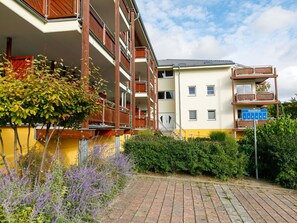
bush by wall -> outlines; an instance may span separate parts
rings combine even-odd
[[[244,155],[238,152],[238,146],[235,140],[227,138],[223,142],[213,141],[206,141],[193,139],[188,141],[182,141],[160,135],[150,136],[142,135],[138,135],[126,141],[124,145],[125,153],[129,155],[133,158],[135,165],[137,171],[141,172],[152,171],[152,172],[165,173],[181,172],[196,175],[205,174],[214,176],[221,179],[226,179],[230,177],[239,177],[243,175],[245,167],[245,160]]]
[[[273,120],[262,126],[257,126],[257,139],[258,161],[259,177],[269,179],[285,187],[297,189],[297,119],[292,119],[287,116],[283,116],[275,120]],[[249,154],[249,159],[248,172],[253,176],[255,172],[254,143],[254,133],[252,129],[249,129],[246,133],[241,142],[241,147],[245,150],[248,146]]]

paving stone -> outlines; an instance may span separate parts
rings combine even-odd
[[[297,194],[289,190],[282,190],[269,187],[253,186],[245,187],[241,185],[215,182],[197,182],[194,177],[192,180],[180,178],[150,177],[136,176],[128,189],[123,192],[102,218],[102,223],[146,223],[196,223],[200,222],[215,223],[245,222],[249,223],[274,222],[297,222]]]

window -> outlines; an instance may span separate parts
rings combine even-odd
[[[216,111],[214,110],[208,110],[208,120],[216,120]]]
[[[159,71],[158,74],[158,78],[173,78],[173,71],[171,70],[166,70],[164,71]]]
[[[215,95],[215,86],[213,85],[208,85],[207,88],[207,95]]]
[[[189,96],[196,96],[196,86],[189,86],[188,89]]]
[[[197,120],[197,111],[195,110],[189,110],[189,120]]]
[[[174,92],[172,91],[160,91],[162,92],[158,92],[158,99],[173,99],[174,97]]]
[[[236,85],[236,92],[239,94],[248,94],[252,93],[252,88],[251,84],[247,84],[243,85]]]
[[[165,92],[158,92],[158,99],[165,99]]]

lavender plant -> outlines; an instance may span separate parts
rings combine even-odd
[[[28,169],[24,169],[22,177],[15,174],[11,177],[3,173],[1,174],[0,183],[0,222],[59,222],[67,223],[78,222],[97,222],[101,212],[107,204],[124,185],[132,174],[132,166],[128,158],[122,155],[118,157],[114,156],[107,156],[109,148],[101,145],[96,145],[92,150],[87,161],[81,166],[72,166],[66,169],[63,163],[55,156],[53,156],[48,170],[42,183],[37,182],[37,173],[32,175],[32,165],[27,165]],[[36,157],[36,153],[32,155]]]

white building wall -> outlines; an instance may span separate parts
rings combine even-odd
[[[174,113],[175,111],[175,106],[176,92],[174,82],[174,78],[159,78],[158,81],[158,91],[174,91],[174,98],[172,99],[160,99],[158,100],[159,106],[159,114],[162,113]]]
[[[232,82],[230,79],[231,71],[231,67],[225,67],[221,68],[198,68],[189,70],[181,69],[175,71],[175,94],[176,102],[175,106],[177,123],[181,122],[182,128],[186,130],[189,129],[229,129],[233,128],[233,114],[231,102],[232,102]],[[215,95],[211,96],[207,95],[207,85],[215,85]],[[196,86],[196,96],[188,96],[188,86]],[[197,110],[197,120],[189,120],[189,110]],[[216,120],[208,120],[208,110],[216,110]],[[179,96],[181,99],[181,104],[179,107]],[[180,73],[180,86],[179,83],[179,71]],[[179,111],[181,111],[181,116],[179,116]],[[179,85],[180,87],[180,96],[179,93]]]

